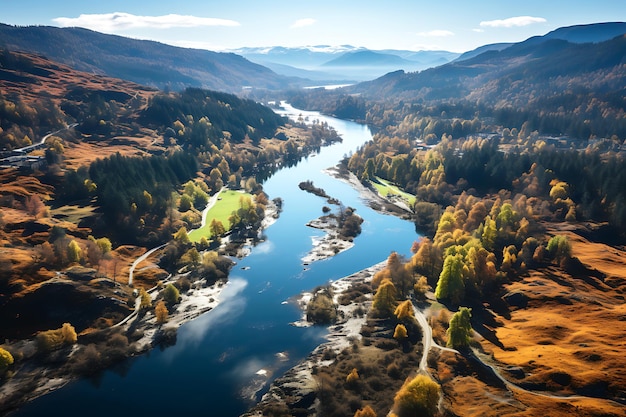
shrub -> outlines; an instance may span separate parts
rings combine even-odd
[[[347,383],[351,385],[353,385],[358,381],[359,377],[359,376],[358,372],[356,368],[353,368],[351,372],[347,375],[346,380]]]
[[[307,307],[307,312],[306,314],[307,320],[317,324],[326,324],[333,323],[337,317],[337,310],[330,295],[329,295],[327,291],[319,291],[312,298]]]
[[[377,415],[373,409],[368,405],[367,405],[362,409],[357,410],[355,414],[354,413],[354,417],[377,417]]]
[[[427,376],[423,375],[419,375],[406,384],[400,389],[394,398],[394,407],[399,417],[420,416],[433,416],[437,410],[439,398],[439,385]]]
[[[0,347],[0,374],[3,374],[8,368],[8,367],[14,363],[14,359],[10,352]]]
[[[402,324],[398,324],[395,328],[393,336],[396,340],[402,341],[408,337],[408,335],[406,327]]]
[[[37,333],[36,340],[38,350],[42,352],[47,352],[61,348],[65,344],[75,344],[77,341],[77,335],[73,326],[68,323],[64,323],[62,327],[58,329],[44,331]]]
[[[180,294],[178,290],[174,285],[170,283],[165,287],[161,294],[162,294],[164,300],[167,304],[172,305],[178,303],[180,300]]]

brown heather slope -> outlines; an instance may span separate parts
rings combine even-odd
[[[623,301],[626,290],[626,251],[622,248],[589,241],[574,231],[563,231],[572,245],[572,255],[581,262],[572,261],[563,267],[554,265],[534,270],[505,286],[505,299],[512,300],[508,310],[499,311],[495,318],[494,339],[477,338],[487,358],[512,385],[506,388],[493,378],[486,377],[463,358],[446,353],[440,358],[437,366],[448,409],[457,415],[470,416],[567,416],[615,416],[626,415],[626,372],[626,306]],[[551,395],[572,397],[559,399]]]

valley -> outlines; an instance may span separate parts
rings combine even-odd
[[[0,415],[44,416],[63,409],[65,414],[102,416],[120,412],[158,415],[289,416],[620,416],[626,409],[625,349],[626,235],[626,100],[626,23],[608,22],[559,28],[518,42],[496,42],[462,53],[340,46],[240,48],[230,53],[183,48],[79,28],[0,25],[0,320]],[[137,401],[167,390],[163,399]]]

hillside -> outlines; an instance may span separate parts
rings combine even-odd
[[[124,79],[148,86],[179,91],[187,87],[197,87],[230,92],[239,92],[246,87],[277,89],[298,85],[297,80],[278,75],[267,68],[249,61],[239,55],[175,47],[152,41],[138,40],[112,35],[104,34],[81,28],[62,28],[42,26],[19,27],[0,24],[0,47],[11,50],[24,51],[39,54],[72,67],[77,70]]]

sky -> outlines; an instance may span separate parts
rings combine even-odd
[[[376,50],[389,49],[414,50],[445,50],[453,52],[465,52],[486,44],[522,41],[532,36],[543,35],[559,27],[602,22],[626,21],[626,1],[622,0],[433,0],[428,2],[419,0],[332,0],[303,1],[297,0],[112,0],[103,1],[65,0],[61,1],[39,0],[0,0],[0,23],[15,25],[79,26],[106,33],[139,39],[149,39],[177,46],[223,51],[246,47],[348,45]]]

